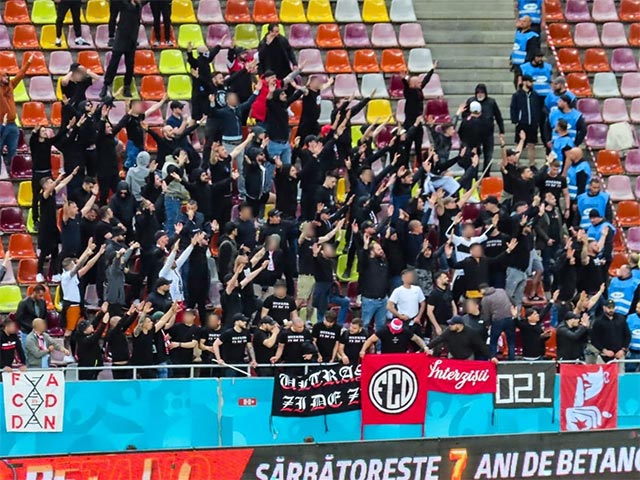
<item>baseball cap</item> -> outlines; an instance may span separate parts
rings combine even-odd
[[[274,284],[274,288],[279,287],[286,287],[286,281],[281,279],[277,279]]]
[[[538,49],[539,50],[535,50],[533,54],[534,57],[544,57],[544,52],[542,50]]]
[[[564,94],[559,97],[562,101],[563,101],[568,104],[571,104],[572,102],[572,100],[570,96],[566,94]]]
[[[126,235],[126,230],[119,226],[115,226],[111,231],[113,237],[123,236]]]
[[[174,100],[169,104],[170,109],[178,108],[182,108],[184,107],[184,103]]]
[[[469,106],[469,109],[471,113],[480,113],[482,109],[481,105],[480,103],[476,101],[472,101]]]
[[[259,126],[254,126],[251,131],[255,136],[256,137],[260,137],[258,136],[266,132],[265,128]]]
[[[84,332],[91,324],[91,322],[90,321],[85,319],[85,320],[80,321],[78,325],[78,330],[80,333],[84,333]]]
[[[268,316],[265,316],[260,319],[259,324],[268,324],[272,325],[276,323],[274,319],[272,317]]]
[[[151,320],[154,322],[156,322],[161,319],[164,315],[164,313],[160,311],[156,311],[158,312],[154,312],[151,316]]]
[[[73,72],[77,71],[83,65],[79,64],[81,63],[75,62],[71,64],[69,68],[70,71]]]
[[[485,204],[490,204],[499,205],[499,200],[494,196],[489,196],[485,198],[482,203]]]
[[[589,211],[589,218],[601,218],[602,216],[597,209],[594,208]]]
[[[172,281],[163,277],[160,277],[156,282],[155,287],[156,289],[162,286],[169,285],[171,285]]]
[[[167,232],[163,230],[160,230],[156,232],[155,236],[155,240],[157,241],[164,236],[168,236]]]
[[[362,223],[360,227],[361,229],[372,228],[375,226],[371,220],[367,220],[363,222]]]
[[[615,308],[615,303],[612,299],[608,299],[603,306],[611,308]]]
[[[328,206],[327,208],[326,206],[324,207],[323,208],[321,212],[323,214],[327,214],[331,213],[331,211]]]
[[[398,334],[403,331],[404,325],[404,324],[402,320],[398,318],[395,318],[389,322],[388,327],[391,333],[394,334]]]
[[[304,139],[304,144],[307,145],[311,142],[317,142],[319,141],[319,137],[315,135],[307,135]]]
[[[449,319],[447,323],[450,325],[464,324],[463,318],[460,316],[455,316],[450,319]]]
[[[248,322],[248,319],[244,314],[240,313],[235,313],[232,318],[233,322],[240,321]]]
[[[532,76],[530,75],[523,75],[522,77],[522,81],[526,81],[533,82],[534,80]]]
[[[269,211],[268,216],[269,217],[281,216],[282,214],[281,210],[273,209]]]
[[[517,151],[514,149],[510,148],[506,150],[506,155],[508,156],[512,156],[517,154]]]

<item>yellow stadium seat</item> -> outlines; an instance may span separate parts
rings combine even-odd
[[[257,31],[255,24],[238,24],[235,28],[234,38],[234,42],[236,46],[242,47],[246,49],[253,49],[258,48],[259,42]]]
[[[309,22],[316,23],[334,23],[335,21],[333,14],[332,8],[329,0],[309,0],[307,8],[307,18]]]
[[[31,15],[31,21],[35,24],[40,25],[47,24],[51,24],[55,23],[56,19],[56,6],[52,0],[36,0],[33,4]]]
[[[24,80],[21,80],[18,85],[14,88],[14,99],[16,103],[22,103],[30,100],[30,98],[27,92],[26,86],[24,82]]]
[[[303,5],[302,0],[282,0],[280,8],[280,20],[284,23],[306,23],[307,21],[305,14]]]
[[[264,24],[261,28],[260,37],[258,38],[262,39],[267,35],[268,31],[269,24]],[[286,37],[286,32],[284,27],[283,24],[279,24],[279,31],[280,35]]]
[[[362,7],[362,15],[364,22],[371,23],[386,23],[390,22],[385,0],[364,0],[364,3]]]
[[[24,181],[20,183],[18,193],[18,202],[19,206],[24,207],[29,207],[32,205],[33,197],[31,181]]]
[[[186,49],[190,41],[194,48],[205,45],[205,42],[200,25],[185,25],[187,24],[179,26],[178,41],[179,48]]]
[[[343,204],[346,198],[346,181],[344,177],[342,177],[338,179],[336,189],[336,201]]]
[[[15,285],[0,285],[0,312],[5,313],[15,312],[17,309],[19,303],[22,299],[22,294],[19,286]]]
[[[38,231],[33,218],[33,213],[31,207],[28,211],[28,213],[26,225],[26,229],[28,233],[33,235],[38,233]]]
[[[196,23],[197,21],[192,1],[190,0],[172,0],[172,8],[171,19],[173,23]]]
[[[175,49],[171,49],[169,50],[163,50],[160,56],[159,69],[162,74],[182,74],[187,72],[182,51]]]
[[[41,30],[40,41],[40,45],[42,49],[47,50],[54,50],[61,49],[68,50],[68,47],[65,34],[62,36],[61,41],[62,42],[60,47],[56,46],[55,41],[56,40],[55,25],[44,25]]]
[[[66,25],[71,25],[72,23],[72,17],[70,9],[65,16],[64,23]],[[86,24],[87,22],[83,11],[81,8],[80,13],[80,19],[82,24]]]
[[[191,100],[191,77],[188,75],[173,75],[169,77],[167,91],[168,95],[171,100]]]
[[[367,108],[366,118],[368,123],[375,123],[380,121],[380,119],[385,119],[393,115],[392,109],[389,100],[383,99],[374,99],[369,102]],[[394,123],[393,117],[389,123]]]
[[[93,24],[104,24],[108,23],[110,17],[109,6],[109,2],[106,0],[89,0],[87,4],[86,13],[86,18],[88,23]]]
[[[115,93],[122,87],[124,86],[124,75],[117,75],[114,79],[112,87],[112,91]],[[132,81],[130,86],[131,88],[132,99],[139,100],[140,98],[136,85],[136,81]],[[124,97],[119,95],[114,97],[117,100],[124,100]]]

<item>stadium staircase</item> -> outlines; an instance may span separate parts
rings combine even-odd
[[[507,143],[514,141],[514,128],[508,119],[510,99],[514,89],[508,61],[512,49],[514,32],[514,8],[512,0],[489,0],[471,3],[467,0],[431,0],[414,2],[416,14],[423,27],[427,46],[431,49],[433,58],[439,61],[438,70],[452,116],[461,103],[474,94],[475,85],[485,82],[490,96],[496,99],[505,119],[506,139]],[[494,152],[494,159],[499,160],[500,152],[498,144]],[[495,163],[492,170],[497,170]]]

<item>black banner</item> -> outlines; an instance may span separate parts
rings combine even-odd
[[[494,408],[531,408],[552,407],[554,402],[554,389],[556,373],[555,364],[545,363],[513,364],[506,362],[498,364],[497,373],[497,387],[494,399]]]
[[[361,409],[360,392],[360,365],[347,365],[345,366],[326,366],[306,375],[295,377],[282,372],[275,377],[272,404],[272,416],[313,416]]]

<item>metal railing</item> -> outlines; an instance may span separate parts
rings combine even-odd
[[[121,379],[114,378],[115,381],[137,379],[138,373],[147,371],[176,370],[189,371],[189,376],[171,377],[157,377],[148,379],[168,380],[180,378],[216,378],[224,375],[226,370],[232,370],[235,377],[260,378],[252,376],[252,370],[262,370],[262,372],[269,370],[275,375],[279,371],[285,371],[298,368],[297,374],[303,373],[307,374],[311,370],[316,368],[343,364],[339,361],[331,363],[296,363],[258,364],[254,367],[248,364],[204,364],[200,363],[179,365],[169,364],[140,366],[136,365],[107,365],[95,367],[82,367],[72,364],[44,369],[29,368],[29,371],[39,371],[55,369],[61,369],[65,371],[65,377],[67,381],[79,381],[79,372],[86,371],[102,372],[107,371],[126,371],[131,372],[131,378]],[[581,360],[516,360],[501,362],[507,364],[552,364],[556,365],[563,364],[594,364]],[[623,365],[636,364],[640,374],[640,359],[621,359],[612,362]],[[621,374],[626,370],[621,368]],[[140,378],[145,378],[144,373]]]

